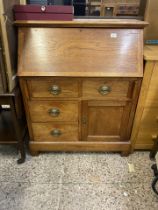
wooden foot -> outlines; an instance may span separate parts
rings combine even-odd
[[[31,150],[30,149],[30,154],[33,156],[38,156],[39,155],[39,151]]]
[[[122,151],[121,154],[122,157],[126,157],[130,155],[130,151]]]

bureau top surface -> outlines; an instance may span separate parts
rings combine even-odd
[[[99,28],[63,28],[57,27],[53,28],[47,27],[19,27],[19,40],[18,63],[18,76],[59,76],[82,77],[143,77],[143,34],[142,29]]]
[[[148,25],[148,22],[144,21],[137,20],[131,19],[75,19],[72,21],[15,21],[15,25],[19,26],[32,27],[84,27],[109,28],[143,28]]]
[[[158,61],[158,44],[157,46],[155,45],[146,45],[144,48],[144,59],[146,60],[153,61],[151,60],[155,61],[153,60]]]

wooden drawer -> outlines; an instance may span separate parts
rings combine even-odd
[[[109,79],[99,78],[93,79],[87,79],[83,80],[82,87],[82,93],[83,97],[98,98],[102,99],[109,98],[121,98],[132,97],[132,93],[129,88],[131,83],[133,86],[134,82],[130,83],[128,80]],[[131,90],[132,92],[132,89]]]
[[[51,142],[55,141],[59,142],[64,141],[78,141],[78,126],[73,124],[74,125],[70,124],[67,125],[55,123],[33,123],[32,126],[34,137],[34,141],[47,142]]]
[[[78,81],[77,79],[69,78],[63,78],[65,79],[59,78],[52,78],[48,79],[36,79],[28,80],[28,84],[30,96],[33,97],[40,97],[38,98],[47,97],[53,98],[68,97],[78,97]]]
[[[78,102],[72,101],[29,101],[29,105],[30,115],[32,122],[43,122],[60,121],[64,121],[77,122],[78,120]]]

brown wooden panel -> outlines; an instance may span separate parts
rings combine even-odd
[[[136,144],[135,146],[135,150],[151,150],[153,146],[153,142],[152,144],[146,144],[142,143],[144,144]]]
[[[82,93],[83,97],[99,98],[103,99],[112,98],[127,98],[127,96],[129,88],[130,81],[128,80],[114,79],[100,78],[96,78],[94,79],[84,79],[82,85]],[[105,95],[100,93],[100,89],[105,86],[109,88],[109,93],[105,94]],[[131,93],[130,98],[132,95]]]
[[[21,28],[19,35],[19,45],[20,43],[19,52],[19,76],[80,76],[101,77],[105,76],[110,77],[114,77],[118,76],[123,77],[143,77],[143,34],[141,29],[116,29],[70,28]]]
[[[78,141],[78,126],[73,124],[74,125],[66,125],[55,123],[33,123],[32,126],[34,137],[34,141],[49,142],[58,141],[56,142],[67,141]],[[56,129],[58,129],[61,133],[61,135],[56,137],[51,134],[52,131]]]
[[[146,108],[144,109],[141,121],[141,123],[140,130],[141,128],[143,132],[144,129],[144,131],[148,129],[148,130],[157,129],[157,134],[158,132],[158,107],[154,108]]]
[[[29,109],[32,122],[43,122],[60,121],[78,122],[78,102],[72,101],[66,102],[68,101],[30,101],[28,102],[29,106]],[[52,111],[51,113],[49,112]],[[53,113],[54,110],[54,115]]]
[[[151,131],[147,130],[140,130],[138,135],[136,144],[135,146],[137,150],[139,144],[140,145],[142,146],[142,149],[145,149],[145,145],[149,145],[152,146],[153,144],[153,142],[152,133],[153,135],[158,134],[157,130],[153,129],[151,130],[153,131],[149,130]]]
[[[70,78],[63,78],[65,79],[59,78],[52,78],[46,79],[42,78],[44,79],[33,79],[29,81],[28,82],[29,92],[31,97],[40,97],[38,98],[47,97],[53,98],[70,97],[78,97],[78,80],[77,80]],[[53,85],[54,87],[54,85],[58,86],[61,90],[61,92],[57,95],[53,95],[50,90]]]
[[[144,50],[144,59],[147,61],[158,61],[158,46],[156,45],[145,45]]]
[[[137,138],[136,144],[148,144],[152,145],[153,143],[153,136],[157,136],[158,134],[158,108],[145,108],[143,112],[142,119],[141,117],[141,122]]]
[[[145,106],[148,107],[158,107],[158,62],[156,62],[154,66],[152,77],[150,83],[150,84],[147,95],[146,102]]]
[[[78,27],[78,28],[82,27],[93,28],[143,28],[148,25],[148,22],[136,20],[137,19],[75,19],[72,21],[15,21],[15,25],[23,27],[52,27],[71,28],[75,27],[74,28]]]
[[[130,146],[130,142],[114,142],[116,143],[110,142],[82,142],[78,141],[72,142],[48,142],[50,143],[44,142],[39,142],[31,141],[29,145],[30,151],[32,155],[36,154],[41,151],[66,151],[79,152],[83,151],[86,152],[90,152],[94,151],[97,152],[102,151],[100,152],[111,151],[120,151],[124,152],[129,151],[131,144]]]
[[[130,104],[123,102],[111,101],[107,102],[101,101],[88,101],[90,102],[85,101],[84,103],[83,101],[82,112],[82,134],[83,140],[88,141],[108,141],[106,142],[128,141],[130,137],[126,134],[128,133],[129,114],[130,108],[128,111],[127,107],[130,107]]]

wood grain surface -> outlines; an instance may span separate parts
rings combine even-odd
[[[143,28],[148,25],[148,22],[136,20],[134,19],[75,19],[72,21],[15,21],[15,25],[19,26],[32,27],[66,27],[71,28],[69,27],[76,28],[74,27],[93,28]]]
[[[19,54],[18,75],[21,76],[75,76],[88,77],[86,76],[95,77],[143,77],[143,35],[141,29],[108,29],[68,28],[21,28],[19,32]]]
[[[151,46],[147,45],[144,49],[144,57],[146,61],[145,66],[144,76],[143,80],[139,99],[136,112],[133,128],[131,138],[132,144],[133,149],[151,149],[153,145],[153,136],[154,136],[158,135],[158,111],[157,113],[158,107],[158,84],[157,80],[158,76],[158,46]]]
[[[156,45],[146,45],[144,48],[144,59],[150,61],[158,61],[158,46]]]
[[[51,121],[60,122],[68,122],[66,121],[73,122],[78,122],[78,102],[74,101],[35,101],[31,101],[30,100],[29,105],[30,114],[32,122],[53,122]],[[59,110],[59,114],[56,116],[50,115],[52,114],[48,112],[53,109],[57,109]]]
[[[59,142],[64,141],[78,141],[78,126],[74,124],[67,125],[63,124],[55,123],[33,123],[32,126],[33,131],[34,135],[34,140],[40,142],[40,141],[45,142],[51,142],[55,141]],[[57,129],[61,131],[61,135],[56,137],[51,134],[51,132],[55,129]]]
[[[70,78],[71,79],[67,78],[61,79],[63,78],[58,78],[48,77],[50,78],[46,78],[40,79],[41,78],[33,79],[29,80],[28,82],[29,92],[31,97],[35,98],[39,97],[40,98],[44,97],[49,98],[54,98],[71,97],[78,97],[78,87],[79,89],[78,79]],[[51,89],[54,85],[59,87],[61,91],[59,94],[55,95],[52,94]]]

